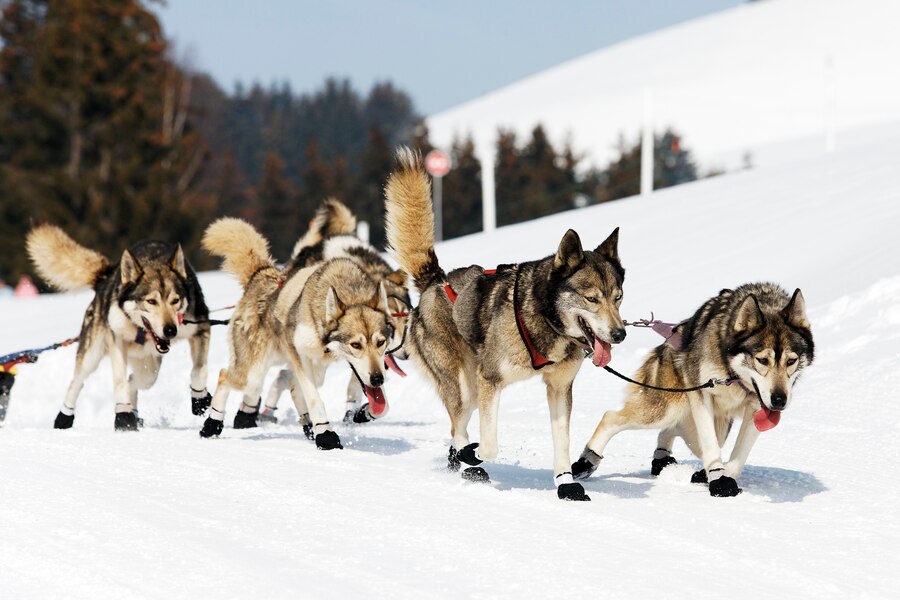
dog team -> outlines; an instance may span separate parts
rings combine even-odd
[[[625,274],[618,252],[618,227],[593,249],[585,249],[576,231],[569,229],[551,256],[487,270],[475,265],[445,272],[436,255],[430,181],[418,153],[401,147],[385,188],[387,251],[401,268],[393,269],[371,245],[355,236],[356,219],[348,208],[334,199],[324,202],[283,267],[270,254],[267,240],[247,222],[222,217],[205,229],[203,249],[223,259],[222,268],[236,277],[244,290],[228,326],[229,364],[220,371],[214,394],[206,390],[210,316],[195,274],[179,245],[156,241],[142,242],[124,251],[118,264],[80,245],[54,225],[39,225],[28,234],[27,249],[38,273],[60,291],[91,287],[96,291],[81,327],[73,377],[53,427],[71,428],[82,384],[108,354],[113,369],[116,430],[138,429],[138,392],[155,384],[162,359],[174,341],[188,339],[193,363],[190,386],[193,414],[206,417],[199,435],[209,439],[222,433],[227,399],[232,390],[243,394],[233,428],[256,427],[258,419],[272,420],[279,395],[288,389],[305,434],[323,451],[342,448],[320,393],[327,367],[338,360],[351,366],[344,422],[363,423],[386,416],[389,406],[382,389],[387,368],[404,375],[396,360],[411,359],[432,382],[448,414],[451,439],[446,466],[469,481],[490,481],[484,465],[498,458],[497,430],[500,393],[509,384],[540,375],[546,387],[554,449],[553,472],[559,499],[591,500],[580,483],[599,467],[608,440],[621,431],[640,428],[660,430],[650,469],[654,476],[675,461],[671,447],[678,436],[704,464],[691,481],[707,485],[711,496],[726,497],[741,493],[737,481],[760,432],[775,426],[790,402],[793,386],[815,352],[801,290],[789,294],[773,283],[751,283],[723,290],[675,328],[674,335],[651,352],[627,388],[623,409],[607,411],[576,462],[571,462],[569,432],[573,382],[586,356],[596,367],[607,367],[614,346],[627,337],[620,312]],[[737,418],[741,427],[727,463],[721,449]],[[272,367],[282,368],[263,403],[263,382]],[[469,441],[469,421],[478,410],[478,442]],[[418,306],[411,306],[408,279],[418,292]]]

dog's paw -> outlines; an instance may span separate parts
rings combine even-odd
[[[315,435],[313,429],[313,424],[302,424],[302,428],[304,435],[307,439],[311,441],[315,440]]]
[[[192,414],[196,416],[202,416],[211,405],[212,397],[207,391],[206,396],[199,398],[191,397],[191,406]]]
[[[733,497],[742,493],[742,489],[738,487],[736,480],[730,477],[723,475],[709,482],[709,492],[712,497]]]
[[[54,429],[68,429],[72,427],[74,422],[74,415],[67,415],[61,412],[59,412],[56,417],[54,423]]]
[[[448,453],[448,459],[447,470],[451,472],[458,472],[461,467],[461,462],[459,458],[458,459],[458,454],[455,448],[451,446]]]
[[[479,445],[478,443],[471,443],[466,446],[457,452],[456,457],[457,455],[458,460],[470,466],[478,466],[483,462],[477,455],[476,451]]]
[[[369,422],[374,420],[374,418],[371,414],[369,410],[369,403],[365,403],[355,412],[352,418],[352,422],[355,424],[360,424]]]
[[[708,482],[707,474],[705,470],[701,469],[693,473],[691,477],[691,483],[696,484],[707,484]]]
[[[678,464],[675,458],[671,456],[667,456],[662,458],[653,458],[651,465],[651,476],[659,476],[665,467],[674,464]],[[702,471],[705,475],[706,472]]]
[[[468,467],[462,471],[461,476],[463,480],[479,483],[486,483],[490,482],[489,474],[481,467],[476,466],[474,467]]]
[[[580,483],[575,482],[571,483],[564,483],[557,486],[558,499],[569,501],[591,501],[591,499],[585,492],[583,487]]]
[[[275,409],[266,408],[258,413],[257,422],[277,424],[278,420],[275,414]]]
[[[233,424],[233,429],[240,429],[257,428],[257,420],[258,412],[248,413],[239,409],[235,416]]]
[[[133,412],[121,412],[115,414],[114,427],[115,431],[137,431],[139,425],[137,415]]]
[[[217,437],[223,432],[223,421],[216,420],[210,417],[208,417],[205,421],[203,426],[199,433],[200,437],[206,438]]]
[[[343,449],[339,436],[334,431],[328,430],[316,435],[315,436],[315,442],[318,449],[323,450]]]

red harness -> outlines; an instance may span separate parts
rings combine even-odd
[[[517,329],[524,344],[529,353],[532,367],[535,371],[544,367],[555,363],[540,353],[535,346],[526,327],[521,311],[518,305],[518,271],[517,269],[514,290],[514,296],[513,300]],[[444,286],[444,290],[451,303],[455,303],[457,299],[457,295],[450,284],[446,283]],[[484,275],[495,275],[496,269],[483,270]]]

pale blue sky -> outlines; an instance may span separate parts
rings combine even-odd
[[[177,55],[212,75],[229,93],[238,80],[246,84],[289,82],[295,93],[316,90],[327,76],[348,77],[363,94],[377,81],[390,80],[411,95],[418,111],[426,115],[445,109],[547,68],[618,41],[740,4],[745,0],[575,0],[554,2],[529,0],[364,1],[360,0],[169,0],[166,8],[154,8],[160,13],[165,33],[176,42]]]

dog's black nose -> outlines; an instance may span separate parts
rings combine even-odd
[[[782,393],[773,393],[770,398],[770,402],[773,409],[778,410],[782,410],[786,407],[787,401],[786,394]]]
[[[370,376],[370,382],[373,387],[377,387],[381,386],[384,382],[384,377],[381,373],[377,373]]]
[[[626,335],[626,330],[623,328],[619,328],[611,331],[611,336],[613,343],[619,343],[625,339]]]
[[[171,325],[165,325],[163,329],[164,336],[168,339],[173,339],[177,334],[177,326],[169,324]]]

